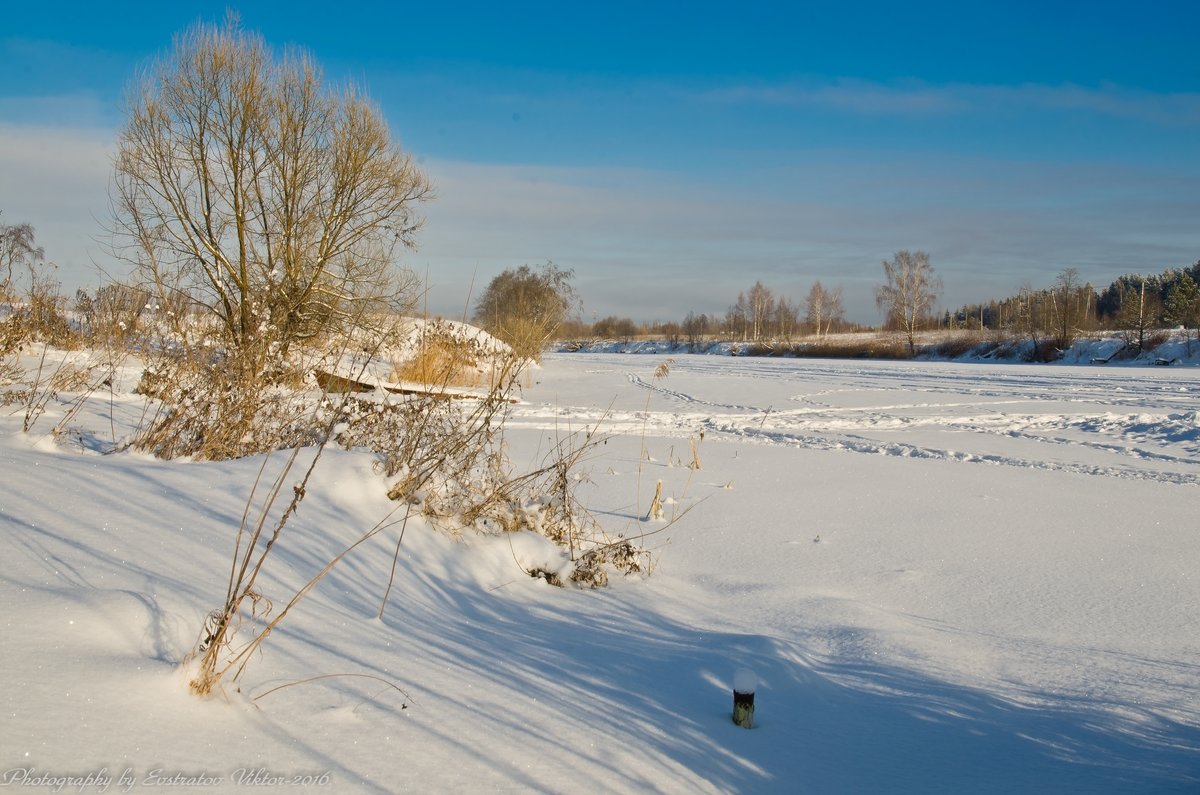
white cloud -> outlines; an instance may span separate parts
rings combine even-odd
[[[681,318],[688,311],[719,312],[758,279],[791,298],[801,299],[814,279],[844,286],[850,316],[865,323],[878,320],[872,297],[882,260],[901,248],[926,249],[946,281],[946,306],[1005,295],[1023,283],[1048,284],[1060,268],[1077,265],[1088,279],[1102,285],[1120,273],[1188,264],[1200,256],[1200,198],[1192,188],[1198,175],[1194,164],[1170,171],[1100,164],[1064,166],[946,157],[900,160],[872,158],[855,151],[818,151],[731,185],[708,175],[689,177],[640,169],[499,165],[430,159],[425,165],[438,186],[438,199],[425,207],[428,222],[406,264],[430,275],[432,312],[458,316],[489,280],[505,268],[551,261],[575,270],[588,315],[614,314],[648,320]],[[5,222],[31,222],[67,288],[97,284],[93,260],[120,274],[124,270],[107,260],[101,240],[108,211],[107,192],[115,134],[112,130],[0,124],[0,204]]]
[[[751,104],[838,111],[864,115],[909,115],[920,116],[994,112],[998,110],[1079,111],[1167,126],[1200,126],[1200,92],[1155,93],[1108,84],[1093,88],[1074,84],[1048,85],[1032,83],[1012,86],[963,84],[934,85],[915,82],[883,83],[851,79],[840,79],[830,82],[805,82],[733,86],[703,92],[700,97],[711,102],[729,104]]]
[[[877,319],[872,296],[882,260],[901,248],[928,249],[947,283],[946,305],[1006,295],[1025,282],[1048,284],[1062,267],[1078,266],[1099,285],[1129,270],[1155,271],[1192,262],[1200,253],[1200,198],[1186,189],[1193,175],[1100,165],[1047,167],[1043,164],[957,159],[880,163],[845,153],[822,153],[814,162],[794,164],[770,193],[695,181],[651,171],[430,163],[440,193],[413,264],[429,268],[435,296],[447,312],[462,312],[465,289],[451,297],[450,285],[463,285],[475,274],[477,293],[501,269],[551,260],[576,270],[588,311],[654,320],[680,317],[688,311],[722,311],[741,291],[760,279],[783,294],[800,299],[814,280],[845,285],[850,315],[867,323]]]
[[[853,79],[842,79],[827,83],[812,82],[769,85],[746,85],[726,87],[703,92],[700,97],[712,102],[735,104],[758,104],[802,108],[807,107],[872,115],[946,113],[964,108],[960,96],[943,88],[913,84],[885,84]]]
[[[107,191],[116,134],[108,129],[0,124],[0,205],[5,223],[29,223],[34,226],[38,241],[46,250],[47,259],[59,265],[59,277],[67,287],[96,284],[98,278],[93,263],[111,268],[101,244],[108,207]]]

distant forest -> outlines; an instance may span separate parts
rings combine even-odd
[[[1157,275],[1125,274],[1099,291],[1074,268],[1063,269],[1048,287],[1025,286],[1011,296],[974,303],[923,318],[923,328],[1003,332],[1008,336],[1032,340],[1035,348],[1066,349],[1079,334],[1104,330],[1123,332],[1130,344],[1140,349],[1152,330],[1182,327],[1195,333],[1200,323],[1200,261],[1187,268],[1169,269]],[[591,322],[568,321],[559,328],[560,339],[602,338],[624,340],[663,339],[694,344],[709,340],[753,343],[771,341],[789,342],[793,339],[875,329],[845,320],[841,287],[827,288],[818,280],[803,301],[791,300],[759,282],[737,295],[724,314],[689,314],[679,321],[640,323],[611,315]]]

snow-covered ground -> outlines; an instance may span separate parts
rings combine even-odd
[[[553,588],[518,568],[530,539],[450,537],[410,524],[388,610],[377,618],[398,530],[389,531],[343,561],[272,635],[240,681],[209,701],[189,695],[180,662],[224,592],[234,535],[262,458],[218,463],[161,462],[136,454],[100,454],[141,417],[132,370],[87,404],[70,434],[42,439],[67,406],[55,401],[30,435],[20,433],[21,415],[0,417],[0,627],[0,784],[95,793],[110,776],[108,791],[148,791],[187,781],[207,791],[249,791],[278,777],[287,791],[812,792],[1195,792],[1200,790],[1200,489],[1200,368],[854,362],[676,356],[656,379],[657,356],[549,355],[508,422],[509,452],[518,466],[535,464],[552,441],[598,421],[609,438],[590,455],[578,493],[611,531],[643,536],[658,558],[656,572],[594,592]],[[270,566],[264,590],[277,607],[337,552],[393,508],[367,454],[328,450]],[[754,729],[733,726],[731,684],[742,667],[759,679]],[[658,479],[663,482],[668,521],[643,521]],[[689,469],[695,439],[702,469]]]

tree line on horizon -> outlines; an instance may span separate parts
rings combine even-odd
[[[1082,280],[1077,268],[1066,268],[1059,272],[1053,285],[1041,288],[1024,285],[1015,294],[1004,298],[964,305],[955,311],[947,311],[941,320],[945,328],[981,331],[1009,332],[1033,342],[1035,350],[1044,351],[1040,358],[1051,358],[1054,352],[1067,349],[1082,334],[1103,330],[1120,332],[1128,344],[1140,350],[1146,346],[1146,339],[1152,332],[1167,328],[1182,328],[1194,336],[1200,328],[1200,259],[1187,268],[1169,268],[1158,274],[1126,273],[1101,290]]]
[[[759,281],[739,294],[724,313],[688,313],[682,320],[639,322],[629,317],[607,316],[588,323],[568,313],[561,315],[552,336],[560,340],[600,338],[630,342],[636,339],[662,339],[692,345],[714,341],[749,343],[790,342],[802,338],[823,338],[833,333],[881,330],[903,333],[912,349],[917,331],[942,329],[1000,333],[1031,342],[1039,358],[1053,358],[1055,351],[1065,350],[1082,334],[1098,331],[1120,331],[1129,344],[1141,350],[1152,330],[1181,327],[1195,336],[1200,325],[1200,260],[1186,268],[1169,268],[1158,274],[1126,273],[1101,290],[1083,280],[1077,268],[1063,268],[1049,287],[1022,286],[1014,295],[961,305],[958,309],[939,311],[936,306],[942,287],[925,252],[901,251],[884,264],[884,281],[876,290],[877,303],[884,317],[879,327],[846,320],[841,285],[830,289],[817,279],[803,301],[793,300]],[[550,265],[559,286],[568,285],[573,274]],[[579,306],[579,297],[572,291],[570,300],[559,306]],[[477,313],[475,319],[488,328],[486,318]]]
[[[1050,360],[1084,334],[1099,331],[1119,331],[1129,345],[1141,351],[1151,333],[1164,328],[1181,328],[1200,340],[1200,259],[1187,268],[1169,268],[1158,274],[1126,273],[1101,289],[1082,279],[1078,268],[1063,268],[1049,287],[1022,286],[1015,294],[962,305],[953,311],[935,309],[942,287],[926,253],[901,251],[883,263],[884,282],[876,288],[876,301],[884,317],[879,327],[846,320],[842,286],[829,287],[816,280],[803,300],[796,300],[759,281],[739,293],[723,313],[689,313],[680,320],[644,322],[612,315],[586,322],[578,317],[583,303],[573,284],[574,272],[549,262],[534,269],[527,265],[508,269],[494,278],[477,303],[471,319],[523,354],[534,357],[549,340],[611,339],[629,342],[639,339],[663,339],[692,347],[715,341],[755,344],[790,343],[800,339],[823,339],[831,334],[882,330],[902,333],[914,354],[916,332],[937,329],[991,332],[1032,342],[1035,358]],[[12,300],[25,291],[33,308],[64,302],[55,294],[57,283],[39,272],[45,255],[29,223],[0,224],[0,300]],[[144,297],[124,299],[120,284],[99,288],[93,296],[83,289],[76,296],[76,309],[86,315],[109,303],[144,304]],[[22,273],[28,283],[24,291],[16,289]]]
[[[661,338],[693,345],[716,339],[748,343],[775,341],[790,342],[799,338],[811,336],[824,337],[830,334],[866,330],[865,326],[846,320],[842,286],[828,287],[816,280],[802,301],[795,300],[758,281],[748,289],[741,291],[723,313],[690,312],[681,320],[638,322],[629,317],[607,316],[588,323],[577,318],[564,321],[557,336],[562,339],[596,337],[630,341],[636,338]]]

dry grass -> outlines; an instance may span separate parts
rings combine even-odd
[[[390,380],[397,382],[414,382],[429,387],[440,386],[478,387],[487,384],[487,378],[480,368],[478,356],[471,346],[462,340],[439,334],[428,336],[422,340],[415,354],[402,361],[393,364]]]
[[[935,356],[943,358],[959,358],[969,354],[984,355],[990,347],[985,338],[977,332],[965,332],[950,337],[932,345],[928,350]]]
[[[903,340],[892,336],[849,336],[842,338],[830,338],[814,342],[805,342],[794,345],[791,350],[794,355],[811,358],[859,358],[900,360],[910,358],[909,350]]]

